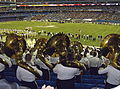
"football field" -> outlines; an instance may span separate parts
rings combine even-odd
[[[83,45],[88,45],[93,46],[91,45],[99,46],[101,41],[99,39],[98,41],[98,36],[101,35],[104,37],[109,34],[120,34],[120,26],[114,25],[106,25],[100,24],[84,23],[64,23],[50,22],[46,22],[30,21],[11,21],[7,22],[0,22],[0,29],[14,29],[23,30],[28,27],[29,27],[33,30],[37,32],[44,30],[44,31],[49,32],[57,33],[58,32],[70,33],[75,34],[80,34],[80,36],[85,35],[91,35],[97,39],[95,41],[91,40],[83,39],[84,38],[77,39],[73,39],[73,38],[70,40],[76,40],[80,41]]]

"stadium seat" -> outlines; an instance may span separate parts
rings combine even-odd
[[[75,89],[82,89],[82,84],[80,83],[75,83]]]
[[[55,88],[56,86],[56,82],[54,81],[46,81],[45,85],[48,86],[49,85]]]
[[[14,72],[4,72],[5,77],[6,76],[9,76],[16,77],[16,73]]]
[[[47,82],[44,80],[36,80],[37,83],[39,87],[41,87]]]
[[[85,79],[106,79],[106,76],[104,75],[82,75],[82,78]]]
[[[86,84],[80,83],[75,83],[75,89],[91,89],[92,87],[96,87],[96,84],[88,84],[84,83]]]
[[[58,75],[53,72],[51,72],[50,75],[52,76],[56,76]]]
[[[105,84],[97,84],[97,87],[101,88],[105,88]]]
[[[15,77],[10,76],[6,76],[5,78],[8,82],[13,83],[11,82],[16,82],[16,83],[20,84],[19,80]]]
[[[3,71],[6,72],[15,72],[15,70],[11,68],[7,68]]]
[[[82,79],[81,81],[82,83],[95,84],[104,84],[104,80],[102,79]]]
[[[57,77],[58,76],[51,76],[51,80],[50,78],[51,81],[56,81]]]

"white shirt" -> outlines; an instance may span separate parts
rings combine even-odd
[[[104,56],[100,57],[102,58],[101,61],[102,64],[106,64],[107,61],[107,64],[110,64],[110,60],[104,57]]]
[[[5,79],[0,79],[0,89],[21,89],[18,84],[14,82],[15,83],[10,83]]]
[[[80,74],[80,70],[77,68],[66,67],[61,64],[58,64],[54,67],[53,72],[56,73],[57,73],[57,78],[61,80],[65,80],[72,79],[75,75],[79,75]]]
[[[88,66],[89,67],[90,67],[90,63],[87,57],[83,57],[80,61],[82,63]]]
[[[91,57],[89,58],[90,66],[91,67],[100,67],[101,65],[101,60],[99,58],[95,57]]]
[[[12,66],[11,59],[12,58],[10,58],[4,54],[0,54],[0,58],[3,58],[8,64],[10,68]]]
[[[98,74],[102,74],[107,73],[107,82],[114,85],[119,85],[120,83],[120,70],[117,69],[110,65],[109,65],[104,69],[100,69],[98,72]]]
[[[38,58],[34,60],[35,64],[39,66],[41,68],[51,70]]]
[[[1,62],[0,65],[0,72],[2,72],[5,68],[5,64],[4,66]]]
[[[31,82],[35,81],[35,75],[27,70],[19,66],[18,66],[16,75],[18,80],[21,81]],[[42,72],[43,71],[37,70],[40,75],[41,76],[42,76]]]

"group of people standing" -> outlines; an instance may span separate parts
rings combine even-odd
[[[40,43],[41,48],[37,47],[34,47],[37,49],[25,49],[25,44],[24,39],[20,38],[21,37],[14,35],[16,36],[12,38],[8,36],[3,48],[1,44],[0,57],[0,76],[2,80],[4,78],[2,73],[6,66],[10,67],[13,65],[17,65],[16,74],[17,79],[20,81],[22,87],[24,87],[32,89],[38,89],[38,86],[35,80],[37,79],[50,80],[50,72],[52,71],[57,74],[57,78],[56,83],[57,89],[75,89],[75,85],[74,84],[75,80],[75,76],[79,76],[81,74],[85,74],[85,71],[90,71],[90,74],[95,75],[107,73],[107,77],[105,89],[110,89],[119,85],[120,85],[120,79],[119,60],[119,49],[117,49],[118,56],[116,61],[112,61],[114,62],[118,62],[116,66],[113,66],[111,61],[114,56],[109,55],[105,52],[108,52],[109,54],[109,50],[101,49],[103,50],[96,49],[96,48],[91,50],[90,51],[88,47],[83,50],[79,53],[80,59],[75,59],[75,52],[70,46],[68,47],[67,48],[69,41],[65,42],[63,41],[68,38],[62,38],[63,37],[66,35],[62,34],[57,34],[57,35],[53,37],[48,41],[49,43],[49,48],[45,49],[41,53],[42,48],[45,48]],[[110,57],[105,58],[103,53],[106,53],[107,55],[108,56],[112,56]],[[119,42],[120,39],[117,37],[115,37],[115,41],[117,38]],[[60,47],[61,48],[56,50],[56,48],[57,47],[58,49],[59,45]],[[62,36],[61,39],[60,40],[59,36]],[[51,42],[57,42],[53,44]],[[50,44],[52,44],[51,48],[50,45]],[[2,60],[4,59],[5,61]],[[56,45],[57,45],[56,47],[55,46]]]

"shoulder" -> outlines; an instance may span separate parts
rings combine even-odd
[[[25,69],[19,66],[18,66],[17,70],[21,71],[25,70]]]
[[[56,64],[55,68],[56,67],[62,67],[64,65],[60,64]]]

